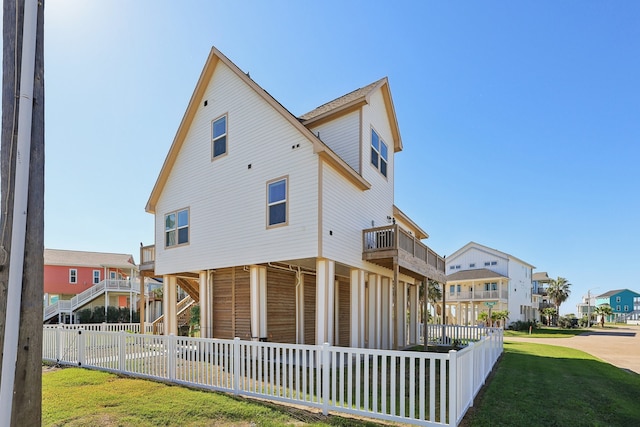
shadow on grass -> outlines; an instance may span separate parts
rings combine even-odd
[[[622,370],[580,351],[556,346],[518,342],[505,344],[505,351],[499,364],[476,402],[473,410],[469,412],[462,425],[467,426],[623,426],[637,425],[640,415],[640,375]]]

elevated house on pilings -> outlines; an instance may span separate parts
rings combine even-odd
[[[202,337],[254,339],[288,343],[329,343],[334,345],[375,348],[401,348],[418,341],[419,316],[418,289],[429,278],[445,283],[444,259],[422,242],[429,235],[394,204],[394,158],[403,148],[388,80],[383,78],[325,104],[297,118],[216,49],[212,49],[145,209],[155,216],[155,245],[141,247],[141,274],[163,278],[164,333],[177,333],[177,287],[183,288],[200,307],[200,329]]]

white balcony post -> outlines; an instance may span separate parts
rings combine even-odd
[[[351,333],[350,346],[353,347],[360,348],[364,347],[364,299],[365,283],[364,274],[365,274],[364,270],[356,269],[351,269],[350,274],[350,287],[351,293],[350,297],[351,307]]]
[[[210,338],[210,326],[208,322],[208,314],[210,309],[209,300],[209,294],[208,271],[199,271],[199,294],[200,302],[199,300],[200,310],[200,334],[201,338]]]
[[[333,339],[334,293],[335,271],[335,266],[334,261],[322,258],[318,258],[316,262],[316,346],[326,342],[332,343]]]
[[[391,286],[387,277],[381,277],[380,296],[381,296],[380,307],[381,307],[380,323],[381,329],[379,329],[381,337],[381,349],[390,349],[390,323],[392,304],[391,305],[393,291]]]

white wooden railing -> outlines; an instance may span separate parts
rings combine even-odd
[[[66,330],[83,330],[90,331],[113,332],[119,332],[140,333],[140,323],[88,323],[84,324],[65,324],[43,325],[45,330],[55,330],[59,328],[62,328]],[[145,329],[144,333],[153,334],[153,325],[147,322],[145,325]]]
[[[502,330],[483,328],[479,341],[471,342],[463,350],[440,353],[376,350],[340,347],[284,344],[264,342],[194,338],[66,329],[61,327],[43,329],[43,360],[66,365],[74,365],[174,383],[322,409],[323,413],[340,412],[397,422],[428,426],[457,426],[463,417],[502,352]]]
[[[44,308],[44,319],[46,320],[60,312],[65,312],[69,313],[79,308],[108,291],[133,292],[139,295],[139,285],[129,280],[116,280],[108,279],[102,281],[70,299],[71,300],[60,300]]]
[[[508,299],[508,290],[499,290],[481,291],[477,290],[472,292],[471,291],[449,292],[446,295],[446,299],[449,301],[472,300],[490,300],[501,299],[505,300]]]

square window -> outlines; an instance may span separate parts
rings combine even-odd
[[[286,225],[287,221],[287,178],[282,178],[267,184],[267,210],[268,214],[267,223],[268,226],[282,225]]]
[[[212,160],[227,153],[227,117],[226,115],[217,119],[212,122]]]
[[[170,247],[185,244],[189,242],[189,209],[182,209],[182,210],[170,213],[165,215],[165,247]]]

